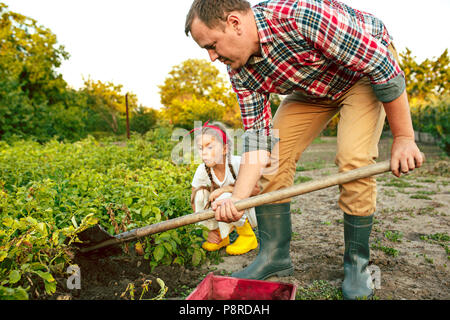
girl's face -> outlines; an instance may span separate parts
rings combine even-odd
[[[197,144],[199,151],[201,157],[206,166],[210,167],[214,167],[215,165],[224,163],[225,158],[226,154],[226,148],[221,141],[217,141],[219,140],[214,136],[209,134],[203,134],[197,138]]]

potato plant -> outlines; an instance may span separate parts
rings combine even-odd
[[[0,299],[27,299],[30,288],[35,287],[37,281],[43,282],[46,294],[53,294],[56,288],[55,275],[62,274],[73,259],[73,251],[70,245],[73,241],[77,241],[76,234],[87,227],[97,223],[113,234],[191,213],[190,202],[190,183],[195,168],[173,164],[169,158],[172,146],[168,130],[157,129],[144,136],[135,135],[125,143],[117,143],[109,138],[98,141],[92,137],[73,143],[63,143],[53,140],[43,145],[30,141],[17,141],[9,145],[0,141]],[[201,249],[202,229],[191,225],[151,236],[141,240],[145,258],[149,260],[151,268],[161,264],[199,265],[205,258],[205,252]]]

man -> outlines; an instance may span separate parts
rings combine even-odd
[[[415,142],[405,86],[404,75],[399,66],[392,40],[383,23],[370,14],[355,10],[340,2],[333,0],[275,0],[263,2],[251,8],[249,2],[242,0],[194,0],[186,19],[186,35],[190,33],[198,45],[207,50],[212,61],[219,60],[227,65],[230,79],[240,105],[244,129],[244,151],[239,175],[231,199],[214,203],[212,207],[215,211],[217,220],[228,222],[238,220],[242,214],[234,206],[233,202],[246,198],[259,180],[263,193],[292,186],[296,164],[302,153],[336,113],[341,112],[338,126],[336,164],[341,172],[372,164],[378,156],[378,144],[386,115],[393,135],[393,143],[391,151],[391,170],[397,177],[421,166],[423,158]],[[340,185],[339,207],[344,211],[344,237],[345,241],[343,295],[347,300],[373,296],[371,278],[367,268],[369,260],[369,239],[376,207],[376,187],[374,177]],[[243,278],[264,279],[274,275],[285,276],[293,273],[289,250],[291,236],[290,199],[277,203],[256,207],[260,242],[260,250],[254,262],[232,276]],[[270,92],[287,95],[272,121],[269,100]],[[274,166],[275,161],[278,170],[262,174],[264,168]],[[256,143],[267,136],[267,143]]]

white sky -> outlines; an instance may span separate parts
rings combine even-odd
[[[65,46],[70,55],[70,59],[65,61],[60,70],[65,80],[75,89],[83,85],[82,77],[90,76],[93,80],[110,81],[124,86],[124,91],[135,92],[140,103],[148,107],[157,108],[161,107],[158,85],[162,85],[172,67],[189,58],[198,58],[209,59],[206,51],[199,48],[195,42],[184,35],[184,21],[192,0],[127,0],[0,0],[8,5],[10,10],[33,18],[56,34],[59,43]],[[373,14],[383,20],[394,39],[397,49],[402,52],[406,46],[410,48],[418,61],[439,56],[445,49],[450,47],[450,0],[342,0],[353,7]],[[218,62],[213,64],[227,77],[225,67]],[[252,6],[260,0],[250,0]]]

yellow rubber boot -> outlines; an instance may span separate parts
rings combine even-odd
[[[202,248],[208,251],[216,251],[230,244],[229,236],[228,236],[222,240],[219,244],[213,243],[207,241],[202,244]]]
[[[258,244],[257,239],[250,224],[247,219],[245,223],[242,227],[236,227],[236,230],[239,236],[233,244],[227,246],[226,252],[231,255],[239,255],[244,254],[252,250],[257,248]]]

